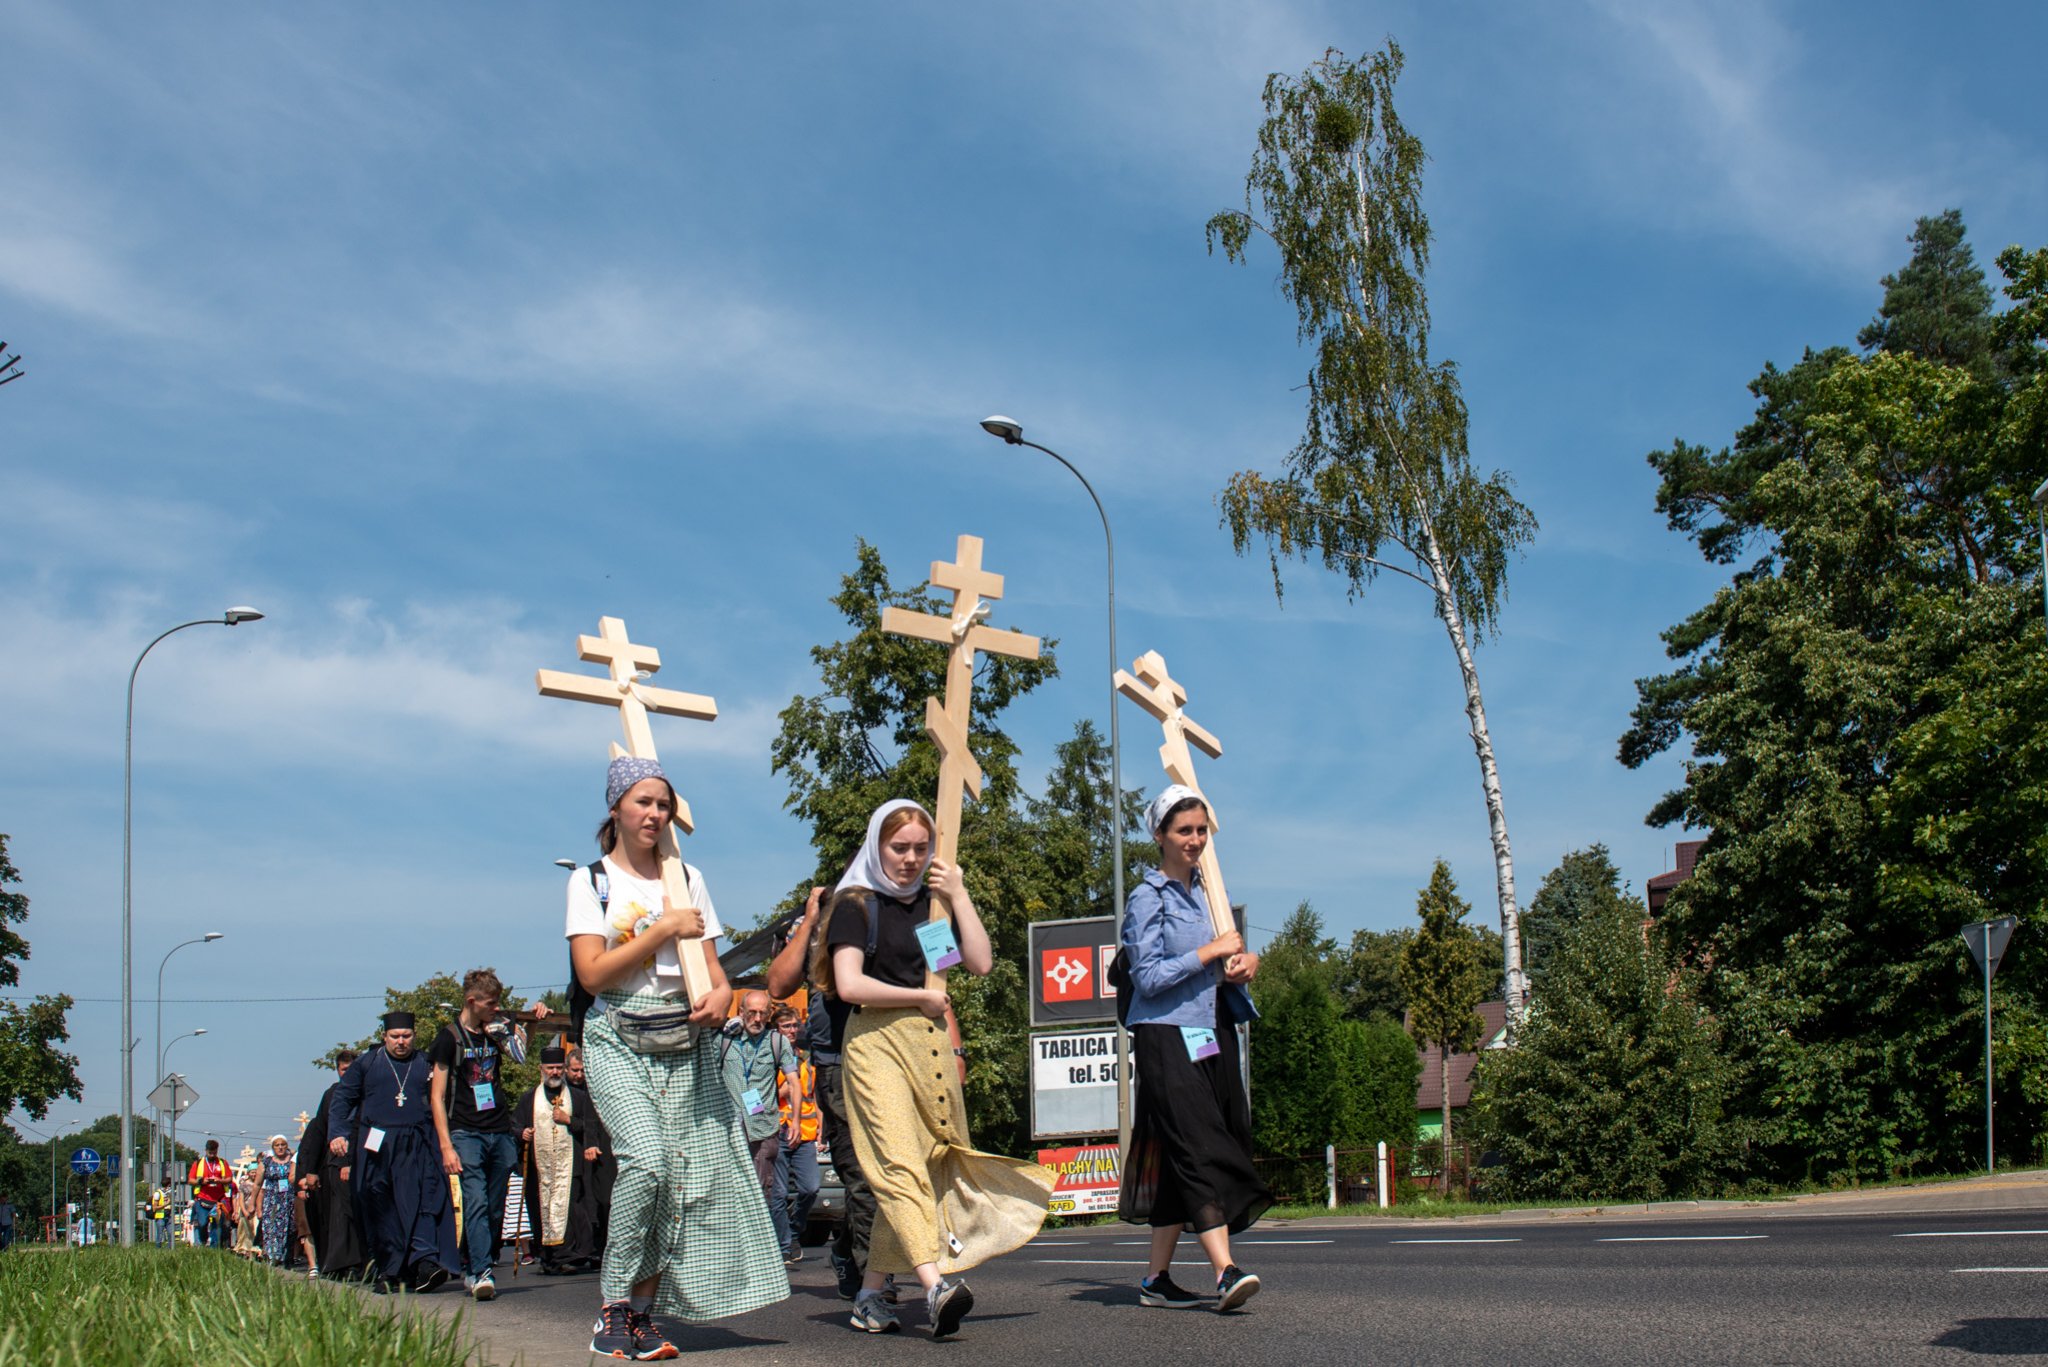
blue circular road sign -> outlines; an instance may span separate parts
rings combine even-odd
[[[74,1172],[80,1175],[92,1175],[98,1171],[102,1162],[101,1155],[94,1149],[87,1147],[75,1150],[70,1157],[70,1166]]]

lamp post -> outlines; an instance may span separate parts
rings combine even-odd
[[[2048,608],[2048,480],[2044,480],[2033,492],[2032,499],[2037,511],[2037,522],[2039,526],[2044,573],[2043,580],[2044,608]]]
[[[155,1073],[158,1083],[162,1081],[164,1065],[164,1047],[162,1033],[162,1008],[164,971],[170,957],[180,949],[195,944],[210,943],[225,937],[223,932],[208,932],[200,937],[182,942],[166,953],[160,961],[157,983],[155,1041],[156,1039]],[[161,1125],[154,1127],[151,1139],[151,1167],[154,1172],[161,1161]]]
[[[1117,645],[1114,575],[1114,544],[1110,524],[1098,494],[1078,468],[1050,448],[1025,439],[1020,423],[1001,414],[982,419],[981,428],[1010,445],[1030,447],[1054,458],[1081,482],[1097,510],[1105,535],[1107,569],[1108,647],[1111,660],[1109,675],[1109,734],[1112,788],[1109,817],[1113,912],[1119,944],[1125,912],[1122,797],[1120,769],[1120,735],[1115,674],[1121,663]],[[1128,1155],[1132,1130],[1129,1033],[1119,1021],[1116,1028],[1117,1048],[1117,1102],[1120,1163]]]
[[[199,619],[174,626],[154,638],[137,657],[127,685],[126,730],[124,745],[124,804],[121,953],[123,1058],[121,1069],[121,1102],[120,1135],[123,1150],[133,1152],[133,1102],[132,1054],[136,1039],[133,1033],[132,966],[132,748],[135,681],[144,659],[156,645],[175,632],[194,626],[217,624],[231,627],[262,619],[264,614],[248,606],[232,606],[218,618]],[[122,1210],[132,1211],[134,1204],[134,1178],[131,1164],[124,1167],[120,1180]],[[133,1246],[133,1223],[124,1217],[120,1223],[122,1246]]]

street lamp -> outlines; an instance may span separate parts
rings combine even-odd
[[[1082,484],[1097,509],[1104,530],[1107,556],[1109,677],[1109,738],[1111,754],[1112,786],[1109,816],[1113,911],[1119,945],[1124,918],[1123,823],[1120,766],[1119,698],[1114,677],[1121,663],[1117,648],[1113,537],[1105,509],[1091,484],[1073,464],[1048,447],[1026,440],[1020,423],[1001,414],[982,419],[981,428],[1010,445],[1028,446],[1050,456],[1068,469]],[[1128,1033],[1120,1021],[1117,1026],[1117,1100],[1120,1156],[1129,1155],[1131,1134],[1130,1054]]]
[[[2044,609],[2048,609],[2048,480],[2044,480],[2033,492],[2032,500],[2037,510],[2037,522],[2039,526],[2044,570],[2043,581]]]
[[[210,943],[225,937],[223,932],[207,932],[203,936],[177,944],[160,959],[156,999],[156,1076],[159,1084],[162,1080],[164,1067],[164,1049],[162,1033],[162,1011],[164,970],[169,958],[180,949],[195,944]],[[153,1129],[151,1144],[151,1165],[154,1172],[161,1160],[161,1124]]]
[[[121,1102],[120,1135],[123,1152],[133,1153],[133,1099],[132,1054],[135,1042],[132,1017],[132,748],[135,681],[144,659],[156,645],[175,632],[194,626],[217,624],[231,627],[263,619],[264,614],[248,606],[231,606],[218,618],[201,619],[176,625],[153,639],[137,657],[128,681],[124,751],[124,807],[121,952],[123,1061],[121,1071]],[[133,1246],[133,1222],[124,1214],[134,1209],[133,1163],[123,1166],[120,1184],[123,1218],[120,1223],[121,1245]]]

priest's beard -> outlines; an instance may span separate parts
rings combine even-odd
[[[560,1095],[566,1085],[564,1082],[544,1080],[546,1095],[552,1100]]]

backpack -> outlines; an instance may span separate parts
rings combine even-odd
[[[571,1031],[576,1041],[581,1042],[586,1016],[595,1002],[595,996],[583,986],[575,968],[572,943],[570,951],[567,998],[570,1006]],[[586,867],[599,903],[601,917],[608,911],[608,877],[604,871],[602,857]]]

